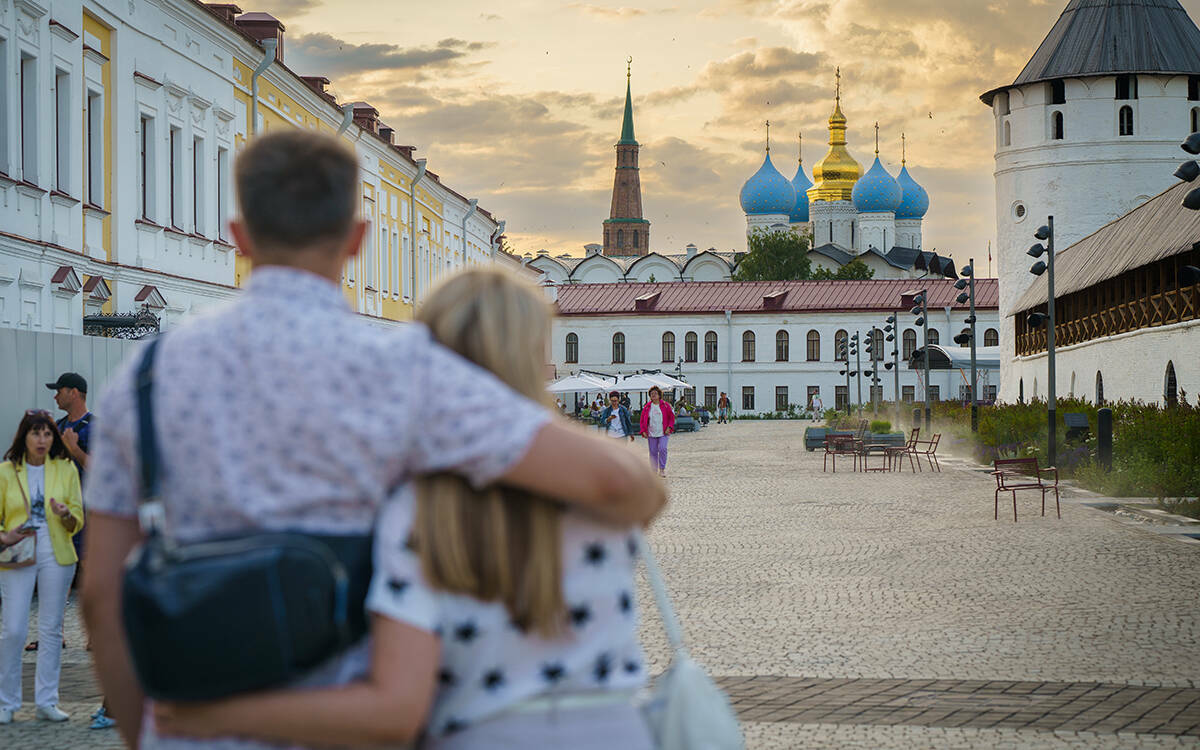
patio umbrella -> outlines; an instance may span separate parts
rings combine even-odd
[[[618,380],[616,384],[611,387],[615,390],[622,391],[642,392],[647,391],[652,387],[657,386],[661,388],[665,387],[648,375],[635,374],[627,376]]]
[[[564,393],[598,391],[611,390],[612,384],[593,376],[582,374],[572,375],[550,384],[546,389],[552,393]]]
[[[655,381],[660,387],[665,389],[678,388],[691,388],[692,386],[684,381],[675,378],[664,373],[650,373],[643,376]]]

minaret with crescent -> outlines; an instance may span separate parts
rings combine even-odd
[[[630,82],[632,57],[627,59],[627,87],[623,121],[620,139],[615,146],[616,152],[616,163],[610,217],[603,222],[603,254],[609,256],[639,256],[648,254],[650,222],[643,218],[638,156],[640,146],[634,136],[633,113]]]

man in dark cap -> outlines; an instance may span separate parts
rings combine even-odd
[[[54,397],[57,407],[66,412],[66,416],[58,420],[57,425],[67,448],[80,473],[81,483],[87,468],[92,415],[87,406],[88,385],[86,379],[77,373],[68,372],[61,375],[55,382],[46,384],[47,388],[56,392]]]

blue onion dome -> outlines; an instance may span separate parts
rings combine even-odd
[[[910,175],[905,165],[896,179],[902,189],[903,199],[896,211],[896,219],[922,219],[929,209],[930,201],[927,192]]]
[[[740,204],[746,215],[778,214],[790,215],[796,201],[795,191],[792,185],[773,165],[768,153],[760,169],[744,183],[740,193]]]
[[[903,199],[903,191],[896,179],[884,168],[877,154],[873,166],[855,183],[852,193],[852,200],[858,212],[883,212],[894,211],[900,206]]]
[[[795,203],[790,213],[789,219],[791,223],[804,223],[810,221],[809,210],[809,204],[807,191],[813,184],[806,175],[802,163],[798,168],[797,172],[792,181],[796,196]]]

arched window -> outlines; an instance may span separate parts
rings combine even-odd
[[[986,347],[993,347],[999,345],[999,337],[997,329],[989,328],[985,330],[983,338],[983,345]]]
[[[835,334],[834,342],[835,352],[835,361],[848,361],[848,333],[844,330],[838,330]]]
[[[806,361],[820,361],[820,333],[814,330],[810,330],[807,335],[807,342]]]
[[[617,234],[617,247],[620,248],[624,246],[624,234],[623,229],[618,229]]]
[[[685,345],[684,360],[687,362],[697,362],[698,356],[698,338],[696,332],[688,332],[685,336]]]
[[[673,332],[665,332],[662,336],[662,362],[666,363],[670,363],[674,362],[675,354],[675,336]]]
[[[1190,132],[1200,132],[1200,107],[1195,107],[1190,110]]]
[[[753,362],[756,360],[755,351],[755,337],[754,333],[750,331],[745,331],[742,337],[742,362]]]
[[[1119,136],[1131,136],[1134,134],[1133,119],[1133,111],[1131,106],[1126,105],[1121,107],[1119,111]]]
[[[882,329],[874,328],[872,335],[872,346],[871,359],[875,361],[879,361],[883,359],[884,343],[884,335]]]
[[[636,249],[639,247],[639,233],[635,230],[633,230],[632,235],[632,247]]]
[[[910,360],[917,347],[917,336],[915,330],[908,329],[903,332],[902,339],[902,356],[905,361]]]
[[[705,334],[705,347],[704,362],[717,362],[718,356],[718,338],[716,332],[710,331]]]
[[[1166,370],[1164,386],[1164,401],[1167,408],[1173,408],[1178,406],[1178,387],[1175,369],[1172,362],[1169,360]]]
[[[1050,88],[1051,104],[1065,104],[1065,81],[1060,79],[1050,82]]]
[[[777,362],[786,362],[790,359],[789,335],[787,331],[781,330],[776,333],[776,356],[775,358]]]
[[[578,363],[578,335],[573,332],[566,335],[565,360],[566,363]]]
[[[1105,402],[1104,399],[1104,395],[1102,373],[1097,370],[1096,377],[1096,391],[1095,402],[1097,406],[1103,406]]]
[[[938,345],[940,342],[940,334],[938,330],[931,327],[927,332],[928,337],[927,341],[929,345]]]
[[[625,337],[623,333],[617,332],[612,336],[612,361],[614,364],[625,363]]]
[[[1002,146],[1011,146],[1011,124],[1008,120],[1003,123],[1003,127]]]
[[[1052,138],[1056,140],[1061,140],[1065,138],[1064,117],[1062,111],[1057,111],[1053,113],[1052,120]]]

